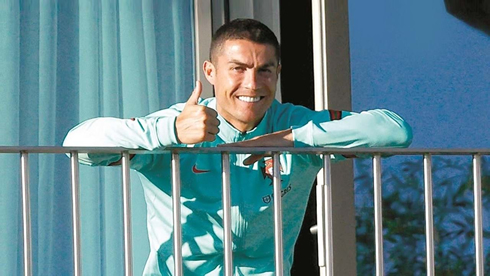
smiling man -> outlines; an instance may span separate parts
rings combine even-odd
[[[189,147],[213,147],[224,145],[259,147],[265,146],[326,147],[408,147],[413,137],[410,126],[397,114],[389,110],[379,109],[360,112],[326,110],[316,111],[290,104],[282,104],[275,100],[276,85],[281,68],[279,43],[271,30],[260,22],[250,19],[236,19],[219,28],[213,38],[210,51],[210,60],[203,64],[204,74],[215,90],[215,97],[201,99],[201,83],[196,81],[196,87],[187,101],[139,118],[128,119],[110,118],[96,118],[85,121],[72,129],[65,138],[64,146],[109,146],[153,150],[172,146]],[[274,233],[272,171],[271,158],[255,155],[231,154],[230,159],[231,203],[231,228],[233,239],[233,270],[235,275],[274,275]],[[184,275],[223,275],[223,215],[221,193],[221,156],[214,154],[182,154],[180,160],[181,169],[182,255]],[[172,241],[171,154],[143,154],[132,156],[131,168],[138,171],[145,194],[148,214],[148,229],[151,251],[145,267],[144,275],[173,275],[174,267]],[[293,251],[302,223],[313,182],[322,165],[321,156],[283,154],[279,157],[282,185],[284,264],[284,275],[289,275],[293,260]],[[79,154],[81,163],[94,166],[119,165],[120,155]],[[344,156],[333,156],[335,161],[342,160]]]
[[[263,117],[275,98],[275,94],[278,77],[280,70],[279,60],[275,53],[275,49],[272,45],[266,44],[261,44],[243,39],[223,40],[217,41],[212,45],[212,62],[208,61],[204,62],[204,71],[208,81],[215,87],[217,102],[217,112],[236,128],[243,132],[249,131],[255,127]]]

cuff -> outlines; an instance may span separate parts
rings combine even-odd
[[[312,136],[313,130],[313,124],[311,121],[306,124],[302,126],[293,126],[292,129],[294,145],[294,147],[310,147],[314,146],[313,135]]]
[[[176,117],[161,117],[157,119],[156,124],[156,129],[157,137],[161,145],[164,147],[175,145],[179,144],[179,142],[176,135],[175,126]]]

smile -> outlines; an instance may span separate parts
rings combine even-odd
[[[237,98],[241,101],[248,102],[248,103],[252,103],[260,101],[262,97],[259,96],[255,97],[240,96]]]

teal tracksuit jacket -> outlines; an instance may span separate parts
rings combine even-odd
[[[122,119],[105,117],[87,120],[70,130],[65,139],[63,146],[114,146],[135,149],[155,150],[171,146],[215,147],[219,144],[238,142],[262,135],[291,128],[293,133],[295,147],[337,147],[342,148],[365,147],[407,147],[411,143],[412,135],[411,128],[403,118],[391,111],[383,109],[368,110],[359,113],[346,111],[313,111],[304,107],[274,101],[257,127],[245,133],[240,132],[219,116],[220,123],[216,141],[191,145],[178,144],[175,132],[175,119],[183,109],[184,104],[178,104],[140,118]],[[181,171],[182,251],[184,275],[223,275],[223,225],[221,165],[221,154],[200,154],[182,153],[180,159]],[[234,275],[274,275],[274,228],[272,170],[272,160],[267,157],[249,166],[242,165],[247,154],[230,154],[230,160],[232,240]],[[171,185],[171,155],[167,154],[142,154],[134,156],[131,161],[131,168],[139,172],[147,206],[147,225],[151,251],[143,275],[174,275]],[[284,275],[289,275],[293,260],[293,251],[302,223],[313,182],[322,165],[320,156],[303,154],[282,154],[280,158],[282,187],[284,267]],[[80,154],[80,163],[93,166],[104,166],[120,160],[120,155],[96,154]],[[216,98],[199,99],[199,104],[216,109]],[[343,156],[332,156],[335,161],[343,159]]]

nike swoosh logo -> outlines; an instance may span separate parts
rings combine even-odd
[[[196,167],[196,166],[195,164],[192,168],[193,173],[199,174],[200,173],[206,173],[210,171],[208,170],[201,170]]]

